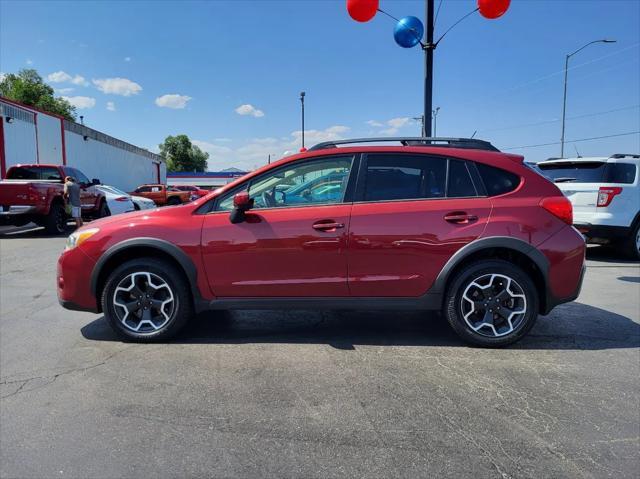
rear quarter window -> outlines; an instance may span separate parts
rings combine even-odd
[[[615,183],[630,184],[634,183],[636,175],[636,167],[634,164],[626,163],[608,163],[607,166],[604,177],[604,182],[611,183]]]
[[[507,193],[516,189],[520,183],[520,177],[517,175],[507,171],[480,163],[476,163],[477,168],[486,189],[488,196],[495,196]]]

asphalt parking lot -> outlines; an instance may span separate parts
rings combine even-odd
[[[179,339],[167,344],[140,345],[118,342],[100,315],[66,311],[58,305],[54,286],[55,264],[66,239],[45,237],[41,231],[24,229],[14,233],[0,232],[0,474],[1,478],[180,477],[637,477],[640,465],[640,264],[614,259],[602,248],[590,248],[584,289],[578,301],[560,307],[538,321],[530,335],[513,347],[496,351],[472,348],[461,343],[441,318],[407,313],[248,312],[213,315],[193,321]]]

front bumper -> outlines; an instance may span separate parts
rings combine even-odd
[[[63,252],[58,260],[56,280],[57,293],[59,302],[64,308],[76,311],[82,311],[99,312],[97,301],[92,292],[90,286],[91,280],[90,276],[96,263],[78,247],[71,250]]]

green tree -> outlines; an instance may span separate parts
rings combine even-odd
[[[209,157],[208,153],[204,152],[197,146],[192,144],[187,135],[182,134],[174,136],[168,136],[163,143],[159,145],[160,151],[160,155],[167,161],[167,170],[171,172],[203,172],[207,170],[207,161]]]
[[[24,69],[15,74],[7,74],[0,82],[0,96],[53,113],[60,115],[70,120],[75,120],[76,116],[76,108],[64,99],[54,97],[54,91],[52,87],[46,84],[36,70],[32,69]]]

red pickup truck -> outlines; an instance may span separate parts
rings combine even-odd
[[[47,232],[53,234],[62,234],[66,229],[67,218],[63,196],[64,186],[64,178],[72,175],[81,187],[81,207],[83,217],[101,217],[109,215],[104,195],[94,185],[101,183],[95,178],[92,182],[80,171],[72,167],[57,165],[31,164],[13,166],[8,170],[5,178],[0,183],[0,224],[20,226],[33,222],[40,226],[44,226]]]

